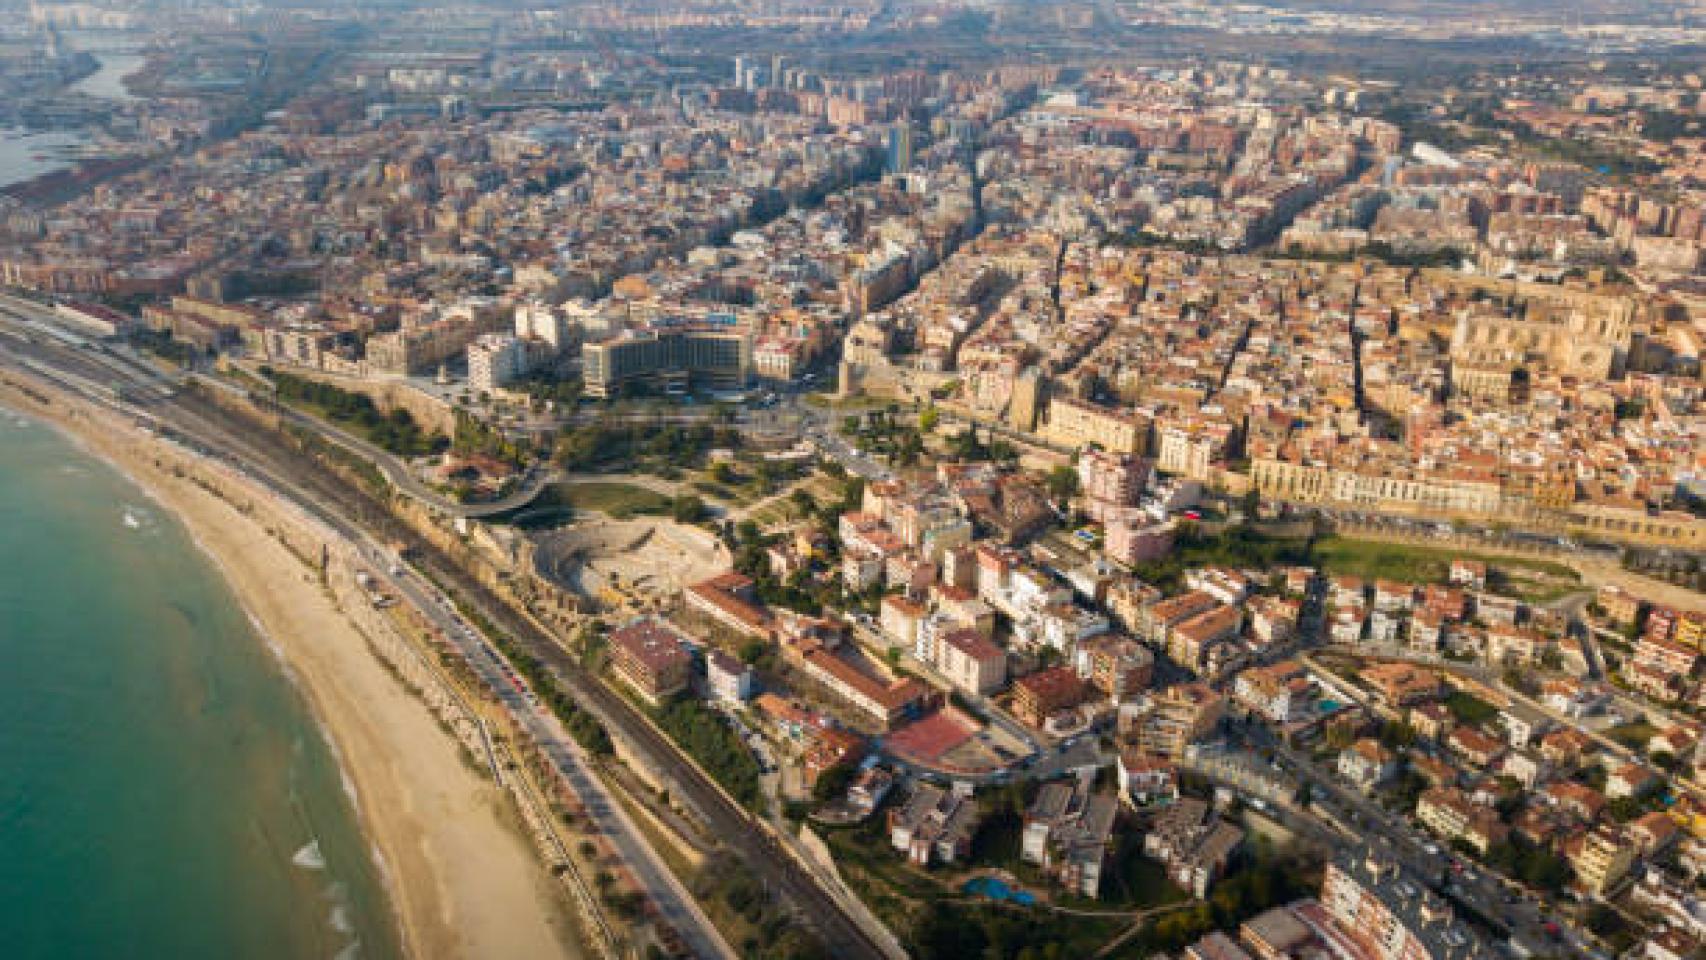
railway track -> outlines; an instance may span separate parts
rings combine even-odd
[[[359,540],[363,531],[409,548],[424,571],[457,593],[548,667],[555,680],[652,769],[670,781],[671,790],[697,812],[713,835],[789,907],[800,922],[820,934],[831,956],[853,960],[887,960],[890,955],[842,902],[792,858],[769,828],[756,822],[632,705],[589,672],[543,628],[487,588],[451,557],[396,518],[385,504],[293,447],[283,435],[218,404],[193,389],[167,394],[158,379],[112,357],[92,356],[88,349],[27,334],[15,338],[0,358],[79,394],[88,394],[94,385],[105,387],[93,399],[145,421],[160,434],[239,468],[343,535]],[[124,384],[146,391],[125,398]]]
[[[800,866],[767,828],[757,823],[627,701],[591,674],[541,626],[493,593],[444,552],[395,519],[381,503],[285,446],[283,439],[200,397],[188,392],[154,407],[155,416],[267,480],[270,487],[301,490],[300,503],[335,529],[353,534],[358,526],[410,548],[418,567],[453,590],[548,667],[557,682],[650,766],[670,780],[674,791],[700,814],[713,834],[791,907],[800,921],[818,932],[834,957],[879,960],[890,956],[841,903]]]

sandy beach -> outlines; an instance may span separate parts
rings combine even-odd
[[[564,903],[498,786],[475,771],[430,711],[384,665],[312,572],[267,529],[293,520],[292,513],[259,521],[264,511],[242,512],[182,474],[187,455],[105,413],[71,401],[57,402],[49,411],[0,387],[0,402],[54,423],[82,445],[126,473],[176,516],[222,571],[240,602],[268,637],[330,737],[354,792],[363,830],[376,849],[409,955],[422,958],[520,958],[580,957]],[[251,488],[243,492],[256,503],[261,495]]]

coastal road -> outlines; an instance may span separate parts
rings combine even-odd
[[[876,936],[861,925],[861,921],[787,852],[773,832],[755,820],[689,760],[628,701],[591,674],[532,619],[518,613],[440,555],[421,552],[416,563],[451,583],[461,598],[510,635],[548,668],[563,689],[626,744],[648,767],[669,784],[670,793],[690,805],[715,835],[773,891],[792,907],[799,921],[819,931],[833,957],[878,959],[887,956]]]
[[[367,530],[349,520],[273,464],[269,453],[237,439],[217,417],[185,405],[172,412],[164,401],[154,403],[148,413],[162,424],[170,422],[175,439],[201,449],[205,454],[240,465],[247,475],[298,504],[374,561],[376,580],[420,610],[458,648],[474,671],[536,741],[584,803],[589,818],[610,841],[663,920],[678,933],[694,956],[712,960],[732,960],[736,955],[692,897],[589,768],[587,758],[557,720],[515,682],[495,654],[454,611],[449,600],[417,578],[391,574],[386,549]],[[74,369],[61,375],[94,384],[91,348],[82,346],[79,353],[57,359]],[[39,358],[18,356],[15,360],[43,363]]]
[[[505,631],[549,668],[564,690],[629,746],[637,758],[669,784],[671,793],[696,810],[712,834],[718,837],[800,921],[819,932],[834,957],[876,960],[889,956],[874,933],[784,849],[770,828],[754,820],[626,700],[588,672],[545,629],[504,602],[447,555],[394,519],[384,505],[290,447],[285,439],[189,391],[130,412],[153,417],[161,426],[226,457],[337,530],[352,534],[364,528],[381,540],[403,544],[411,550],[416,564]],[[84,362],[75,349],[49,343],[30,343],[36,361],[52,365]],[[67,381],[65,387],[83,393],[79,384]]]
[[[387,567],[393,562],[385,548],[369,539],[366,552],[373,558],[380,580],[415,607],[451,642],[481,679],[524,728],[583,803],[586,815],[599,833],[608,838],[648,895],[660,917],[680,935],[694,956],[732,960],[736,955],[684,886],[650,846],[623,806],[615,800],[591,766],[590,758],[532,692],[526,690],[502,656],[456,611],[450,598],[401,566],[392,574]]]
[[[662,920],[675,930],[695,956],[707,960],[732,960],[736,955],[710,920],[587,764],[589,759],[558,722],[530,694],[509,679],[514,673],[455,611],[452,603],[435,589],[408,575],[392,575],[381,565],[379,579],[435,622],[540,747],[581,799],[591,822],[609,839]],[[211,411],[195,411],[172,419],[194,438],[234,456],[247,465],[252,476],[292,498],[353,543],[366,546],[364,552],[382,562],[388,554],[372,534],[314,497],[317,492],[272,462],[267,452],[250,445],[236,445]]]

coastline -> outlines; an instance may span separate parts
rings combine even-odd
[[[330,542],[333,536],[241,477],[134,428],[117,414],[34,384],[31,388],[54,399],[47,407],[0,380],[0,404],[47,424],[127,477],[181,524],[201,552],[212,562],[286,676],[302,695],[332,751],[384,884],[405,954],[417,957],[581,957],[561,898],[498,785],[480,775],[436,717],[370,647],[368,638],[287,540]],[[334,568],[344,562],[334,545]]]

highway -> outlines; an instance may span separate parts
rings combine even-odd
[[[625,699],[588,672],[536,621],[505,603],[448,556],[395,519],[372,497],[290,447],[287,440],[187,389],[168,396],[160,374],[136,369],[98,344],[62,341],[6,320],[0,328],[12,336],[0,358],[39,375],[46,369],[59,374],[60,385],[136,416],[153,419],[162,433],[228,460],[355,542],[380,541],[404,545],[418,568],[513,637],[522,648],[545,664],[562,688],[628,746],[636,757],[667,783],[671,794],[695,809],[707,826],[803,923],[819,932],[834,957],[876,959],[889,955],[842,903],[784,849],[769,828],[755,821]],[[126,389],[146,394],[146,403],[135,408],[116,399]],[[687,920],[684,907],[670,920]],[[723,956],[715,949],[700,956]]]

